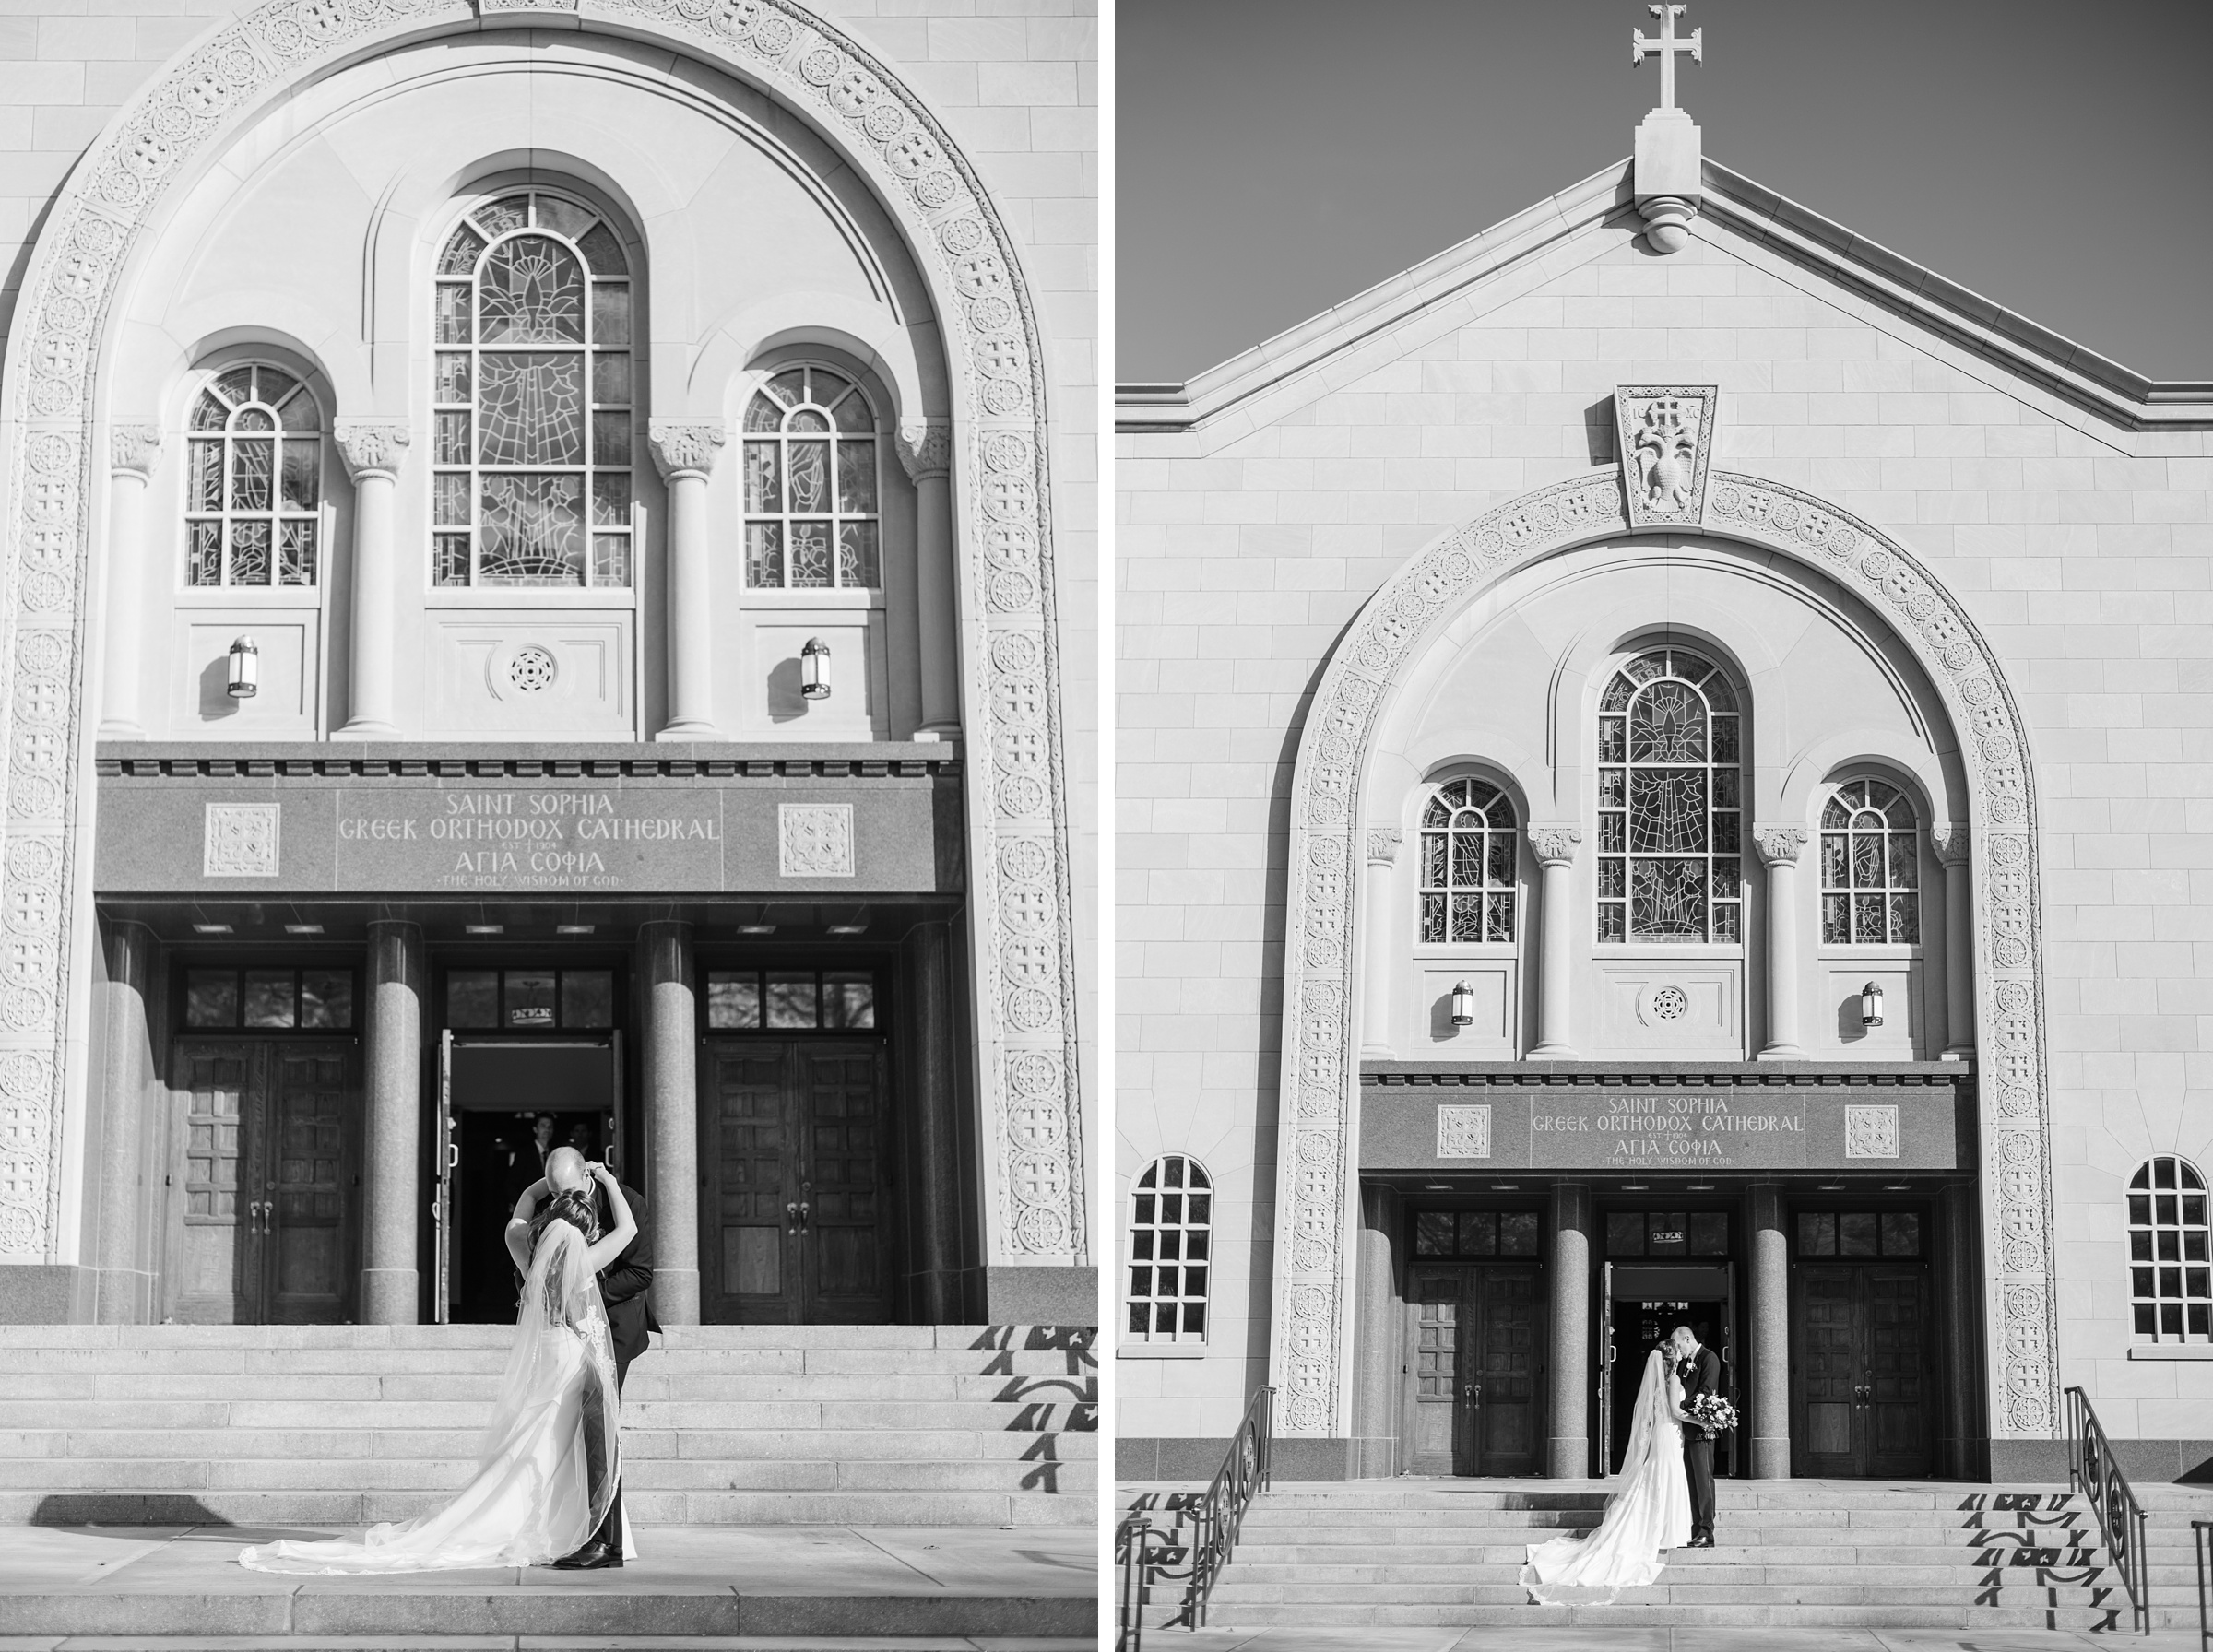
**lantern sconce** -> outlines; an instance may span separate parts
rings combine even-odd
[[[1464,1028],[1473,1024],[1475,1017],[1475,995],[1472,982],[1464,978],[1455,983],[1450,994],[1450,1022],[1456,1028]]]
[[[831,649],[820,637],[809,638],[802,649],[800,660],[803,699],[821,700],[831,697]]]
[[[1862,1025],[1865,1027],[1878,1027],[1884,1024],[1884,994],[1880,985],[1871,981],[1864,985],[1860,996]]]
[[[240,700],[255,697],[258,690],[258,648],[250,635],[240,635],[231,644],[228,653],[228,696]]]

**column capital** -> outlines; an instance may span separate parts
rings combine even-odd
[[[1371,866],[1392,866],[1403,841],[1403,830],[1398,827],[1378,827],[1368,829],[1367,835],[1367,859]]]
[[[351,478],[358,482],[367,477],[396,477],[402,450],[411,442],[411,430],[405,419],[336,420],[332,432]]]
[[[1532,825],[1527,833],[1529,844],[1542,865],[1547,867],[1570,865],[1575,860],[1582,835],[1580,826],[1565,824]]]
[[[710,476],[728,438],[727,419],[654,419],[649,420],[648,442],[657,466],[665,480],[674,480],[682,476]]]
[[[132,475],[143,481],[148,478],[159,460],[163,436],[160,423],[152,419],[116,420],[110,429],[110,463],[112,472]]]
[[[911,480],[917,484],[926,479],[949,475],[952,454],[952,426],[949,419],[908,419],[900,423],[894,444],[901,462]]]
[[[1782,866],[1795,866],[1809,838],[1809,830],[1801,824],[1754,824],[1752,831],[1753,842],[1763,866],[1770,869]]]
[[[1941,862],[1948,868],[1964,863],[1968,857],[1970,847],[1970,827],[1964,823],[1945,823],[1932,826],[1930,830],[1931,842]]]

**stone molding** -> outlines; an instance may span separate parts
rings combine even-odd
[[[1970,848],[1970,837],[1969,826],[1959,823],[1947,823],[1930,827],[1931,843],[1940,861],[1947,869],[1964,864],[1968,859]]]
[[[650,419],[648,429],[648,442],[657,468],[665,481],[685,476],[709,477],[728,441],[728,420],[687,420]]]
[[[158,421],[146,419],[112,423],[110,429],[110,466],[112,471],[135,475],[142,480],[148,479],[158,463],[163,441],[163,432]]]
[[[1277,1428],[1291,1438],[1349,1434],[1360,1094],[1353,966],[1361,885],[1355,862],[1371,743],[1405,670],[1456,614],[1503,576],[1546,555],[1630,534],[1625,470],[1615,466],[1521,495],[1430,542],[1371,596],[1332,652],[1299,734],[1287,849],[1289,878],[1271,1378],[1280,1394]],[[1994,1438],[2052,1438],[2061,1420],[2052,1268],[2053,1246],[2036,813],[2024,726],[1994,654],[1964,609],[1913,555],[1876,528],[1814,496],[1757,477],[1716,471],[1704,499],[1707,531],[1782,554],[1850,591],[1885,619],[1931,678],[1958,731],[1967,763],[1982,900],[1976,913],[1978,1047],[1982,1054],[1981,1180],[1989,1213],[1983,1256]],[[1700,525],[1680,521],[1652,525],[1672,532]]]
[[[1369,828],[1367,835],[1367,857],[1370,865],[1386,866],[1394,865],[1404,836],[1402,829],[1396,827]]]
[[[1580,827],[1573,824],[1532,825],[1528,833],[1529,845],[1541,866],[1571,865],[1576,858],[1582,835]]]
[[[801,0],[595,0],[565,19],[567,42],[603,30],[626,52],[639,38],[704,62],[784,105],[872,189],[911,249],[945,343],[963,490],[953,508],[968,761],[964,766],[976,999],[976,1044],[989,1265],[1085,1263],[1089,1256],[1077,1050],[1077,1000],[1044,360],[1038,315],[1004,218],[945,126],[887,65]],[[65,1068],[83,1045],[83,1007],[67,1005],[72,956],[91,940],[74,919],[91,858],[78,847],[80,799],[58,757],[82,712],[80,640],[91,618],[75,606],[91,555],[85,497],[89,459],[106,439],[94,413],[127,254],[175,186],[291,89],[392,45],[479,38],[476,0],[249,0],[157,72],[121,109],[53,203],[27,268],[7,348],[9,551],[16,583],[34,568],[77,575],[68,612],[16,619],[8,642],[6,887],[42,890],[64,915],[55,933],[17,961],[0,989],[0,1139],[38,1145],[0,1198],[0,1261],[55,1261],[60,1257],[64,1097],[86,1082]],[[354,474],[391,473],[406,426],[376,420],[336,431]],[[24,741],[29,707],[61,726]]]
[[[949,420],[904,420],[893,442],[899,458],[911,481],[918,484],[925,479],[949,474],[952,461],[952,428]]]
[[[1771,869],[1780,865],[1796,866],[1809,838],[1809,830],[1801,824],[1754,824],[1750,835],[1763,867]]]
[[[366,476],[396,477],[403,451],[411,442],[411,429],[406,420],[338,420],[333,424],[333,436],[351,478],[358,482]]]

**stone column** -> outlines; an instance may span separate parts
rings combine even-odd
[[[151,1319],[153,1274],[144,1264],[140,1228],[144,1129],[150,1051],[146,994],[159,944],[151,930],[135,922],[120,921],[105,925],[107,974],[103,1009],[104,1056],[103,1067],[104,1116],[100,1137],[97,1319],[99,1323],[140,1324]]]
[[[1985,1479],[1989,1471],[1989,1451],[1983,1417],[1982,1301],[1982,1241],[1977,1210],[1977,1188],[1970,1182],[1947,1183],[1939,1191],[1935,1314],[1938,1328],[1937,1393],[1941,1396],[1935,1468],[1939,1475],[1964,1480]]]
[[[397,420],[337,422],[333,433],[355,485],[349,675],[348,721],[338,732],[342,738],[378,739],[396,737],[396,608],[398,591],[396,499],[398,464],[410,438],[407,423]]]
[[[118,421],[111,427],[109,504],[106,541],[103,690],[100,739],[144,739],[139,700],[143,653],[141,600],[150,576],[146,561],[145,508],[150,477],[159,458],[163,433],[157,420]]]
[[[697,1037],[692,925],[676,921],[654,921],[639,926],[639,972],[645,984],[644,1097],[647,1156],[645,1186],[656,1263],[652,1302],[660,1323],[670,1327],[701,1323],[698,1204]]]
[[[1400,1443],[1400,1401],[1403,1381],[1403,1316],[1396,1286],[1397,1271],[1392,1235],[1402,1219],[1399,1197],[1387,1186],[1370,1186],[1359,1189],[1361,1221],[1355,1243],[1356,1284],[1350,1305],[1355,1317],[1351,1458],[1347,1472],[1355,1479],[1391,1477],[1397,1472]]]
[[[1550,1433],[1547,1472],[1552,1478],[1580,1479],[1591,1475],[1590,1403],[1595,1382],[1591,1354],[1591,1317],[1592,1202],[1589,1185],[1564,1180],[1554,1185],[1552,1212],[1555,1239],[1551,1275]]]
[[[656,464],[668,485],[669,502],[668,606],[667,621],[669,720],[656,738],[664,740],[714,740],[721,738],[714,718],[714,634],[712,548],[708,498],[708,480],[728,436],[726,421],[651,419],[649,442]]]
[[[1807,842],[1808,831],[1801,825],[1755,825],[1751,836],[1768,875],[1765,895],[1767,909],[1766,1009],[1768,1038],[1758,1058],[1766,1060],[1804,1058],[1805,1053],[1800,1041],[1798,912],[1795,876],[1799,856]]]
[[[1757,1479],[1788,1479],[1791,1474],[1788,1284],[1789,1246],[1780,1184],[1769,1182],[1754,1183],[1747,1196],[1747,1230],[1750,1245],[1750,1419],[1752,1475]]]
[[[1571,1043],[1570,986],[1574,941],[1578,928],[1571,904],[1572,869],[1581,834],[1579,826],[1556,824],[1531,827],[1527,839],[1541,866],[1541,891],[1537,915],[1539,948],[1539,1042],[1531,1054],[1534,1058],[1570,1058],[1576,1054]]]
[[[899,456],[917,490],[917,599],[918,618],[922,725],[917,738],[939,739],[957,737],[961,724],[956,582],[949,487],[953,431],[949,420],[929,419],[903,423],[896,444]]]
[[[908,1270],[914,1281],[914,1309],[919,1323],[961,1324],[966,1262],[962,1241],[964,1199],[975,1184],[961,1150],[951,926],[943,921],[915,924],[901,944],[907,1025],[903,1042],[908,1068],[903,1092],[913,1113],[908,1182],[914,1204],[909,1226],[915,1248]]]
[[[1394,889],[1393,866],[1404,835],[1399,827],[1381,827],[1367,830],[1366,874],[1361,904],[1361,1054],[1364,1058],[1390,1059],[1396,1051],[1391,1034],[1392,987],[1397,949],[1391,942],[1403,915],[1399,910]]]
[[[1943,1022],[1946,1032],[1943,1057],[1948,1059],[1970,1058],[1974,1050],[1973,950],[1971,932],[1971,873],[1970,864],[1970,830],[1965,824],[1950,824],[1932,829],[1931,840],[1943,867],[1944,942]]]
[[[366,1099],[364,1172],[361,1197],[363,1255],[359,1312],[361,1324],[415,1325],[420,1319],[420,1290],[417,1246],[421,1216],[422,1038],[425,953],[421,928],[408,921],[378,919],[368,924],[364,1048]]]

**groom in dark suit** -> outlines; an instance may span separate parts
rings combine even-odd
[[[1714,1547],[1715,1493],[1713,1472],[1713,1434],[1685,1414],[1686,1433],[1683,1450],[1685,1469],[1691,1505],[1691,1537],[1687,1547]],[[1685,1325],[1676,1327],[1670,1339],[1676,1362],[1676,1373],[1683,1385],[1685,1411],[1701,1396],[1720,1394],[1722,1364],[1716,1352],[1700,1345],[1691,1327]]]
[[[648,1293],[655,1269],[645,1197],[626,1184],[618,1184],[637,1226],[636,1237],[598,1276],[608,1316],[619,1395],[631,1363],[648,1349],[648,1332],[661,1329],[653,1313]],[[615,1494],[599,1529],[578,1551],[553,1563],[559,1569],[604,1569],[622,1567],[622,1492],[619,1478]],[[548,1178],[554,1189],[594,1186],[597,1219],[602,1231],[613,1227],[612,1212],[604,1189],[597,1189],[591,1168],[575,1150],[564,1147],[553,1150],[547,1159]]]

